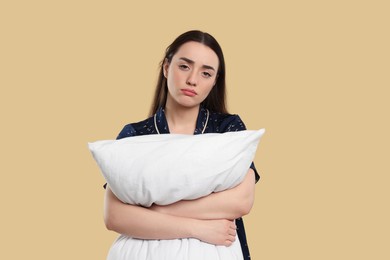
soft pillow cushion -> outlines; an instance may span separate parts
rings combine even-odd
[[[243,260],[243,255],[238,237],[236,235],[236,239],[230,247],[212,245],[193,238],[166,240],[144,240],[128,237],[124,235],[120,235],[113,244],[110,249],[106,260]]]
[[[253,160],[260,137],[264,134],[264,129],[256,131],[248,130],[218,134],[188,135],[169,134],[159,135],[149,135],[123,138],[119,140],[106,140],[89,143],[89,147],[111,190],[122,202],[149,207],[154,203],[161,205],[166,205],[182,200],[189,200],[199,198],[206,195],[231,188],[239,184],[245,176]]]
[[[114,194],[124,203],[135,204],[148,207],[154,203],[161,205],[167,205],[183,199],[187,200],[202,197],[214,192],[226,190],[239,184],[245,176],[254,157],[259,140],[264,133],[264,129],[256,131],[247,130],[236,132],[229,132],[220,134],[182,135],[169,134],[165,135],[151,135],[131,137],[115,140],[100,141],[89,143],[89,147],[107,182]],[[188,238],[169,240],[142,240],[120,235],[111,247],[107,259],[112,260],[128,259],[147,260],[173,259],[200,260],[243,260],[240,242],[237,236],[232,245],[228,247],[209,244],[194,238]]]

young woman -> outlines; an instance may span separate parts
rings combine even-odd
[[[199,31],[189,31],[179,36],[166,50],[165,56],[161,64],[161,68],[151,112],[149,118],[143,121],[126,125],[120,133],[118,139],[126,137],[153,134],[190,134],[217,133],[245,130],[245,126],[238,115],[232,115],[227,113],[225,101],[225,65],[222,51],[216,40],[210,34]],[[153,205],[149,208],[125,204],[118,200],[107,185],[106,189],[104,218],[107,229],[138,239],[162,239],[195,238],[211,244],[229,246],[236,240],[236,234],[239,239],[244,259],[250,259],[242,217],[250,212],[254,199],[254,188],[259,176],[253,164],[252,164],[243,182],[234,188],[207,196],[196,200],[182,201],[166,206]]]

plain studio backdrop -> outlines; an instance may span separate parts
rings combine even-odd
[[[179,34],[192,29],[207,31],[216,37],[224,50],[227,66],[228,102],[230,112],[240,115],[249,129],[267,128],[254,161],[262,178],[256,186],[256,199],[252,212],[244,218],[253,259],[389,259],[389,174],[389,121],[390,21],[388,1],[232,1],[197,1],[193,2],[171,1],[4,1],[0,2],[1,170],[1,259],[105,259],[108,250],[117,235],[105,229],[103,215],[104,180],[87,147],[87,142],[105,139],[114,139],[125,124],[146,119],[157,77],[158,65],[165,49]]]

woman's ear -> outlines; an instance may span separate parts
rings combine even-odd
[[[167,58],[165,58],[163,65],[163,73],[165,78],[167,78],[168,74],[169,64],[169,62]]]

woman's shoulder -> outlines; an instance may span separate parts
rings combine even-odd
[[[245,125],[238,114],[223,113],[215,112],[210,112],[210,117],[209,122],[212,126],[215,132],[227,132],[244,130],[246,129]]]
[[[118,139],[124,138],[126,137],[137,136],[142,135],[155,134],[156,131],[154,125],[154,117],[150,117],[146,119],[141,121],[130,123],[125,125],[119,134],[117,138]]]

